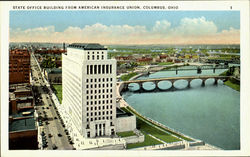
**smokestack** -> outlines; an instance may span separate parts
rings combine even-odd
[[[63,49],[65,52],[65,43],[63,43]]]

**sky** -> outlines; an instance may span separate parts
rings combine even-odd
[[[106,44],[240,44],[240,11],[10,11],[10,42],[55,42],[60,43],[64,42],[68,43],[77,42],[88,42]]]

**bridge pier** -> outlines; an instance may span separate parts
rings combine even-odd
[[[205,81],[207,80],[203,79],[202,78],[202,82],[201,86],[204,87],[205,85]]]
[[[187,88],[190,88],[191,86],[191,80],[187,80],[188,82]]]
[[[217,85],[218,83],[218,79],[215,79],[214,81],[214,85]]]

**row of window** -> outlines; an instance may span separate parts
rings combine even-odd
[[[98,54],[96,57],[97,60],[100,60],[100,56]],[[101,60],[104,60],[104,55],[101,55]],[[95,60],[95,57],[96,56],[92,55],[92,60]],[[90,60],[90,56],[88,54],[87,59]]]
[[[103,112],[100,111],[98,112],[87,112],[87,116],[98,116],[96,115],[100,116],[103,115],[101,116],[105,116],[105,111],[101,111]],[[106,115],[111,114],[112,114],[112,109],[109,113],[109,111],[106,111]]]
[[[95,121],[98,120],[105,120],[105,117],[96,117],[94,118],[87,118],[87,122],[91,122],[95,120]],[[112,120],[112,116],[106,116],[106,120],[110,120],[108,119]]]
[[[111,74],[112,72],[112,66],[111,64],[109,65],[87,65],[87,74]]]
[[[103,98],[103,99],[111,97],[109,98],[112,98],[112,94],[108,95],[108,93],[105,98],[105,95],[100,96],[102,95],[98,95],[98,98],[97,95],[93,96],[94,95],[88,96],[86,97],[87,101],[90,97],[90,99],[99,99]]]
[[[86,110],[88,111],[90,111],[88,110],[93,111],[93,108],[96,112],[97,109],[101,110],[101,106],[97,106],[99,107],[96,106],[94,107],[87,107]],[[106,109],[110,109],[108,108],[112,109],[112,105],[106,105]],[[105,108],[105,106],[102,106],[103,111]]]
[[[96,87],[101,88],[102,86],[102,88],[106,87],[110,87],[108,86],[112,87],[112,83],[111,82],[109,86],[109,83],[107,83],[105,87],[105,84],[100,85],[102,84],[98,84],[98,87],[97,84],[91,85],[93,84],[89,85],[87,83],[86,88],[90,88],[88,87],[93,88],[98,88]]]
[[[105,93],[105,89],[101,89],[103,90],[100,89],[98,90],[86,90],[86,94],[93,94],[93,93],[95,94],[99,94],[102,93],[100,92]],[[106,93],[110,92],[111,94],[113,90],[111,89],[106,89]],[[99,86],[99,88],[100,88],[100,87]]]
[[[105,78],[101,78],[103,79],[99,78],[100,79],[95,78],[96,79],[86,79],[87,84],[89,82],[93,83],[91,82],[98,82],[96,81],[100,82],[103,81],[101,82],[105,82]],[[114,80],[111,78],[106,78],[107,83],[108,81],[112,82]]]
[[[103,101],[100,100],[99,101],[88,101],[87,100],[86,105],[97,105],[97,102],[98,102],[99,106],[101,104],[105,104],[105,100],[101,100]],[[107,104],[111,103],[112,105],[113,100],[112,102],[112,98],[111,100],[106,100],[106,104]]]
[[[93,56],[95,53],[96,52],[92,52]],[[87,52],[89,56],[90,53],[91,52]],[[104,52],[101,52],[101,54],[104,54]],[[99,54],[99,51],[96,53]]]

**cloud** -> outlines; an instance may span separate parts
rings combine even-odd
[[[13,42],[67,42],[92,42],[106,44],[240,44],[240,31],[237,29],[231,27],[227,30],[222,30],[220,33],[213,21],[208,21],[204,16],[199,18],[182,18],[178,26],[173,27],[169,21],[165,20],[160,21],[156,21],[154,25],[151,29],[145,26],[141,25],[130,26],[132,25],[106,25],[98,23],[91,25],[87,25],[83,28],[70,26],[62,32],[56,32],[54,26],[41,27],[37,28],[22,30],[20,28],[14,29],[10,29],[10,40]]]

